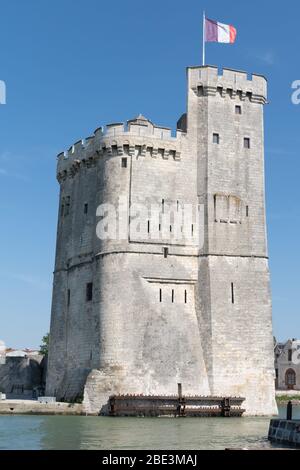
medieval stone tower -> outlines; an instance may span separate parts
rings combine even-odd
[[[112,393],[176,394],[177,383],[181,383],[185,394],[246,397],[245,406],[248,414],[270,414],[275,412],[272,320],[265,215],[263,109],[266,102],[266,81],[264,77],[227,69],[219,73],[215,66],[187,68],[188,86],[187,113],[179,120],[176,136],[172,136],[170,129],[158,127],[142,116],[122,124],[111,124],[96,130],[94,135],[76,143],[66,152],[59,155],[57,175],[60,186],[60,202],[53,295],[47,393],[60,399],[71,400],[83,395],[86,411],[100,411]],[[154,205],[159,208],[158,226],[144,215],[145,233],[138,238],[130,223],[117,237],[99,237],[96,228],[101,216],[100,206],[104,204],[116,208],[115,215],[120,215],[120,198],[127,209],[135,204]],[[186,205],[196,206],[203,216],[198,223],[190,223],[190,238],[172,239],[174,218],[169,221],[169,236],[151,237],[153,230],[159,232],[167,205],[180,209]]]

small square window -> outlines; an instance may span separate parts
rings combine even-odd
[[[220,140],[219,134],[217,133],[213,133],[213,143],[218,144],[219,144]]]
[[[235,114],[240,115],[242,114],[242,107],[240,105],[236,105],[235,108]]]
[[[86,300],[87,302],[92,301],[93,297],[93,283],[87,283],[86,286]]]
[[[249,149],[250,149],[250,138],[246,137],[244,139],[244,148]]]
[[[121,163],[121,167],[123,168],[127,168],[127,158],[122,158]]]

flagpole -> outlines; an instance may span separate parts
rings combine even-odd
[[[202,64],[204,67],[205,63],[205,51],[206,29],[205,15],[205,11],[203,11],[203,43],[202,60]]]

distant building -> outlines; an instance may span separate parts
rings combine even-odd
[[[276,376],[275,385],[277,390],[300,390],[300,340],[293,339],[289,339],[286,343],[276,343],[274,350],[275,356],[275,368]]]
[[[44,393],[46,361],[44,357],[37,350],[23,349],[2,348],[0,366],[0,393],[4,393],[8,399],[29,399],[36,398]]]
[[[6,357],[18,357],[37,356],[40,354],[39,351],[35,350],[27,349],[29,348],[23,349],[13,349],[10,348],[6,349]]]

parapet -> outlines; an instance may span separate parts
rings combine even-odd
[[[267,81],[264,76],[256,74],[248,75],[247,72],[225,68],[221,70],[214,66],[200,66],[198,67],[190,67],[187,69],[189,88],[193,90],[197,95],[212,96],[219,92],[224,98],[227,94],[233,99],[237,97],[243,100],[248,99],[252,102],[266,104],[267,100]]]
[[[177,129],[175,137],[172,136],[172,132],[170,128],[157,126],[140,114],[134,119],[127,121],[127,123],[117,123],[107,124],[104,128],[100,127],[95,130],[93,135],[85,139],[75,142],[67,151],[60,153],[57,157],[58,161],[57,172],[58,181],[65,179],[69,175],[74,175],[82,164],[89,166],[93,164],[98,159],[105,156],[111,157],[116,156],[120,156],[124,154],[144,157],[149,154],[153,158],[158,158],[180,160],[181,150],[181,142],[186,134],[183,130]]]

